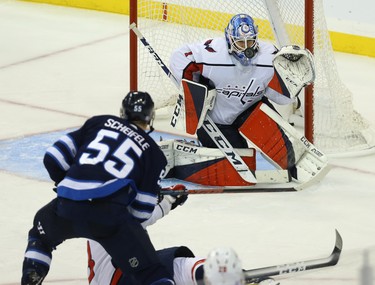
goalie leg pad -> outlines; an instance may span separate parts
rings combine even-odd
[[[288,169],[294,166],[295,162],[295,158],[292,144],[282,129],[278,125],[278,124],[260,110],[260,106],[264,103],[260,102],[247,119],[241,126],[239,129],[242,135],[247,138],[263,152],[283,169]]]
[[[165,178],[175,178],[198,184],[214,186],[242,186],[255,185],[242,179],[238,173],[224,156],[219,149],[213,148],[200,147],[189,143],[174,141],[174,169]],[[237,149],[239,154],[251,171],[255,171],[256,165],[255,153],[253,149]]]
[[[254,183],[250,183],[242,179],[241,177],[228,161],[226,158],[222,157],[220,158],[208,160],[204,162],[185,165],[176,165],[174,171],[174,178],[180,179],[186,181],[203,185],[216,186],[245,186],[254,185]],[[246,157],[242,157],[246,164],[248,165],[252,163],[252,159]]]
[[[221,132],[225,138],[226,138],[233,148],[248,148],[248,145],[246,139],[239,133],[238,129],[232,126],[216,125],[216,126]],[[202,145],[202,146],[210,148],[217,148],[217,146],[210,136],[203,127],[197,130],[197,136],[199,141]]]
[[[167,164],[161,176],[161,178],[163,178],[167,176],[171,176],[173,174],[173,170],[175,165],[174,156],[174,140],[164,140],[166,141],[161,141],[157,142],[160,148],[163,152],[167,160]]]
[[[326,175],[330,168],[328,161],[327,156],[319,150],[302,135],[296,130],[276,112],[267,105],[263,103],[260,107],[260,111],[264,112],[267,116],[276,122],[283,129],[290,139],[292,144],[296,162],[295,168],[293,169],[295,172],[293,176],[297,181],[304,184],[303,188],[312,183],[317,182]]]

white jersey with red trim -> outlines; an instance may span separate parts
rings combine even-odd
[[[111,261],[111,257],[99,243],[89,239],[87,243],[88,253],[88,280],[90,285],[117,285],[122,275],[120,269],[114,267]],[[196,278],[202,278],[203,272],[203,264],[205,259],[196,257],[178,257],[170,261],[168,260],[163,262],[173,262],[174,280],[177,285],[198,285]]]
[[[87,240],[88,260],[88,280],[90,285],[113,285],[117,284],[117,275],[122,273],[115,274],[117,269],[112,265],[111,257],[105,250],[98,242],[91,240]]]
[[[88,266],[88,279],[90,285],[117,285],[120,278],[122,274],[120,269],[116,268],[112,265],[112,258],[101,245],[97,242],[93,240],[87,240]],[[150,218],[141,224],[144,228],[155,223],[155,222],[163,217],[168,214],[171,210],[172,204],[174,200],[172,202],[167,194],[162,201],[160,201],[154,209]]]
[[[197,257],[179,257],[174,259],[173,263],[174,275],[174,280],[177,285],[192,285],[203,284],[202,280],[203,276],[203,266],[205,259]]]
[[[269,85],[270,82],[279,80],[275,74],[272,61],[277,50],[271,43],[259,42],[259,49],[249,66],[243,66],[229,53],[225,38],[213,38],[198,43],[185,45],[174,52],[170,59],[170,70],[179,82],[184,78],[191,80],[198,81],[197,76],[200,74],[213,82],[217,92],[214,108],[208,113],[215,123],[226,125],[230,125],[240,114],[251,106],[260,101],[264,94],[273,101],[279,104],[289,104],[294,101],[289,98],[289,94],[282,95],[280,87],[278,83],[273,84],[271,89]]]

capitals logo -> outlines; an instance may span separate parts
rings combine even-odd
[[[260,97],[264,95],[265,91],[264,89],[261,89],[261,86],[254,86],[254,81],[256,80],[252,79],[247,87],[245,86],[228,86],[224,88],[217,89],[218,94],[220,94],[225,95],[228,99],[231,98],[235,97],[239,98],[241,103],[244,105],[252,102]]]
[[[205,48],[208,52],[216,52],[216,50],[215,50],[211,47],[212,39],[207,40],[204,44]]]

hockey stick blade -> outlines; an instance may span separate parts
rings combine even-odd
[[[339,232],[335,229],[336,237],[335,246],[329,257],[323,258],[303,261],[287,264],[278,265],[255,269],[247,270],[244,271],[247,284],[253,282],[257,280],[261,280],[267,277],[287,274],[316,269],[320,268],[333,266],[337,264],[339,260],[341,254],[343,243],[342,237]]]

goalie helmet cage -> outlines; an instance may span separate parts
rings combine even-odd
[[[208,38],[224,36],[224,29],[232,16],[239,13],[246,13],[252,16],[259,28],[259,39],[273,43],[278,47],[289,44],[296,44],[307,48],[314,53],[316,69],[316,79],[313,86],[305,87],[305,95],[300,97],[303,104],[305,135],[311,141],[320,149],[328,154],[357,153],[364,150],[374,150],[375,142],[375,135],[373,129],[365,119],[353,109],[352,94],[341,81],[338,72],[324,14],[322,0],[230,0],[170,0],[166,1],[144,0],[130,0],[130,23],[135,22],[144,36],[165,64],[169,65],[169,58],[173,50],[187,43],[196,42]],[[177,98],[177,89],[150,55],[148,50],[142,45],[137,44],[138,38],[131,31],[130,36],[130,89],[148,91],[154,98],[156,109],[174,105]]]

